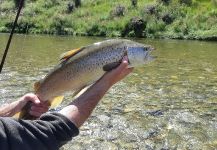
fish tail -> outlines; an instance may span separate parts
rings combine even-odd
[[[37,118],[37,117],[30,115],[29,112],[31,108],[32,102],[28,101],[30,102],[26,102],[28,103],[23,107],[21,111],[15,114],[13,117],[18,119],[33,120]]]

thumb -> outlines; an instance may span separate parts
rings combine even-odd
[[[127,56],[124,56],[120,65],[117,69],[118,72],[122,71],[124,69],[128,66],[128,60]]]
[[[26,101],[30,101],[34,103],[35,104],[40,104],[40,101],[38,97],[34,94],[30,94],[32,93],[28,94],[25,96]]]
[[[35,99],[30,100],[35,104],[40,104],[40,100],[38,99],[39,98]]]

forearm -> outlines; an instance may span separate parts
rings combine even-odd
[[[16,106],[18,105],[19,101],[14,101],[16,102],[13,102],[9,104],[4,104],[4,105],[0,107],[0,116],[3,117],[10,117],[16,114],[17,113],[16,109],[17,110]]]
[[[60,113],[64,115],[72,121],[78,127],[80,127],[90,115],[100,100],[102,98],[112,85],[105,80],[99,80],[84,93],[82,95],[72,102],[66,107],[61,110]]]
[[[127,68],[128,64],[128,62],[127,57],[124,57],[119,67],[109,72],[108,72],[99,80],[93,85],[84,93],[74,101],[68,106],[64,108],[59,112],[64,115],[69,119],[78,127],[80,127],[89,116],[100,100],[103,97],[110,87],[125,77],[131,72],[133,68]]]

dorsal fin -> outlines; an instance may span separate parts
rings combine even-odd
[[[76,48],[78,49],[74,49],[64,53],[60,56],[60,60],[64,60],[63,61],[71,57],[72,57],[83,50],[83,48]]]

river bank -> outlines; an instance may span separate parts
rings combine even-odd
[[[137,37],[183,39],[212,40],[217,41],[217,0],[172,0],[148,0],[138,1],[136,5],[132,5],[131,1],[118,0],[114,1],[92,0],[81,1],[82,3],[80,7],[76,8],[73,2],[67,0],[63,1],[55,0],[36,0],[38,1],[27,0],[21,14],[16,33],[33,34],[46,34],[69,35],[90,36],[113,37]],[[14,2],[10,0],[4,0],[0,2],[0,32],[9,33],[12,26],[16,11]]]

